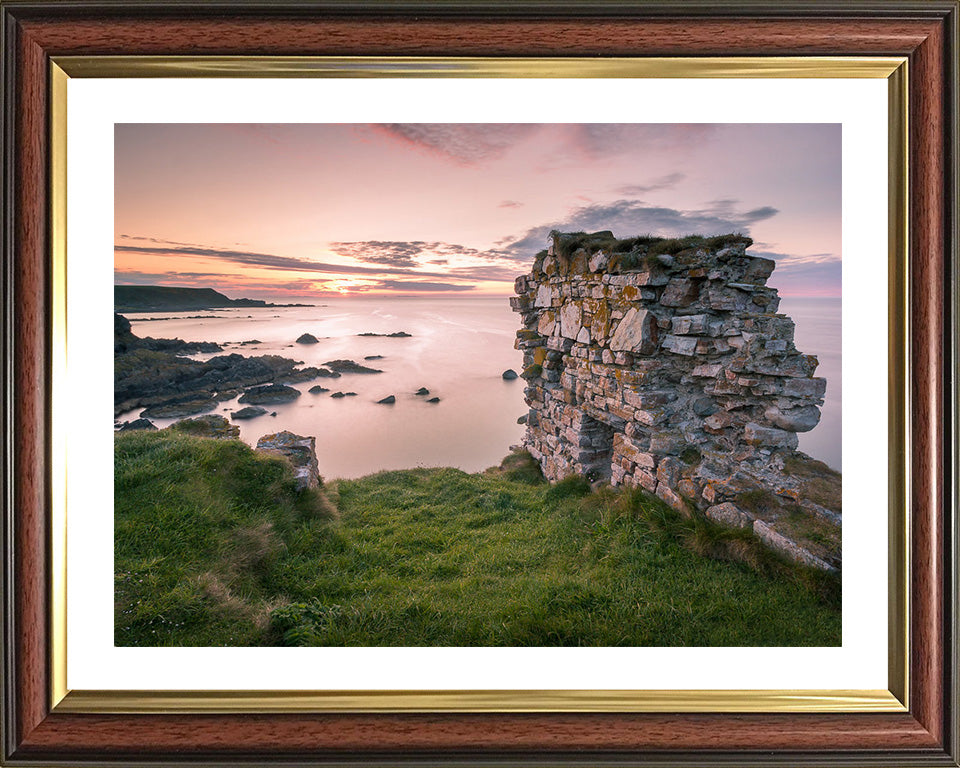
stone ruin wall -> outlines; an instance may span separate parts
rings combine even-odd
[[[675,253],[647,255],[642,245],[628,258],[589,245],[613,234],[569,235],[554,233],[552,247],[538,256],[531,274],[517,278],[511,306],[523,318],[516,345],[524,354],[525,399],[529,407],[524,447],[538,460],[547,479],[555,481],[573,473],[620,486],[641,486],[679,511],[686,511],[687,500],[723,523],[743,525],[746,521],[722,519],[743,513],[727,502],[756,487],[798,498],[782,471],[784,461],[798,447],[797,433],[811,429],[818,423],[827,381],[814,376],[819,360],[795,349],[793,320],[778,313],[778,291],[765,285],[775,266],[772,260],[746,255],[749,239],[741,237],[714,238]],[[573,237],[588,244],[577,249]]]

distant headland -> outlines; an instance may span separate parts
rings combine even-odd
[[[231,299],[211,288],[192,288],[149,285],[114,285],[115,312],[141,312],[146,311],[171,312],[223,308],[301,307],[315,306],[310,304],[276,304],[249,298]]]

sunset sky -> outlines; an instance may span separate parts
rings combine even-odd
[[[115,133],[115,267],[117,283],[212,287],[232,297],[305,299],[343,294],[382,295],[509,295],[514,277],[529,271],[535,253],[545,247],[549,230],[612,230],[619,238],[648,233],[667,237],[743,232],[756,241],[748,253],[773,258],[779,263],[769,283],[786,296],[839,296],[841,268],[841,130],[833,124],[403,124],[245,125],[120,124]]]

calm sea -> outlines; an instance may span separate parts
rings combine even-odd
[[[801,353],[817,355],[819,362],[816,376],[827,378],[827,386],[819,424],[811,432],[799,434],[799,449],[837,470],[841,470],[842,427],[841,420],[842,392],[842,376],[841,357],[842,335],[841,298],[801,298],[783,297],[778,312],[789,315],[795,322],[795,345]]]
[[[160,313],[129,314],[135,335],[189,340],[239,343],[256,339],[259,343],[224,350],[249,355],[278,354],[318,366],[328,360],[346,358],[385,371],[374,375],[350,375],[293,385],[304,394],[292,403],[266,406],[277,414],[238,422],[243,440],[254,445],[260,436],[283,429],[316,437],[320,472],[325,478],[356,477],[382,470],[451,465],[472,473],[497,464],[522,437],[524,428],[515,422],[525,411],[522,379],[504,381],[500,375],[508,368],[521,371],[522,355],[512,347],[519,319],[503,298],[350,299],[324,299],[321,306],[309,308],[273,308],[171,313],[169,319],[143,321]],[[798,349],[821,357],[819,374],[828,378],[827,398],[820,426],[800,437],[800,449],[840,469],[840,301],[784,299],[781,310],[796,319]],[[354,391],[358,396],[333,400],[329,393],[311,394],[307,389],[318,383],[332,391]],[[411,338],[359,337],[358,332],[390,333],[405,330]],[[215,412],[228,415],[242,406],[234,400],[221,403]],[[441,401],[433,405],[413,393],[423,386]],[[295,339],[307,332],[321,340],[315,345],[294,344]],[[395,405],[380,405],[375,402],[391,394],[397,398]],[[216,315],[211,319],[188,319],[184,314]],[[159,428],[169,425],[174,419],[153,419]],[[383,355],[381,360],[364,361],[368,355]],[[133,413],[120,416],[120,421],[136,417]]]

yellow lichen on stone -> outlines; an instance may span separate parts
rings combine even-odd
[[[593,312],[593,319],[591,325],[591,332],[592,338],[600,344],[604,344],[609,334],[610,328],[610,309],[607,301],[599,301]]]

